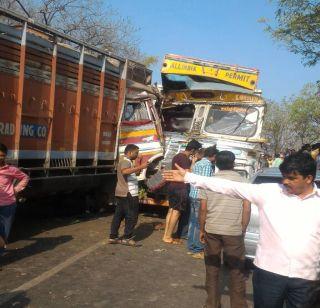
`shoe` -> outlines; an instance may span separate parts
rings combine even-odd
[[[191,251],[189,251],[188,250],[187,255],[193,255],[195,253]]]
[[[108,242],[110,243],[108,244],[120,244],[121,243],[121,239],[117,238],[109,238]]]
[[[202,252],[198,252],[200,253],[195,253],[191,256],[194,258],[197,259],[202,259],[203,261],[204,257],[204,253]]]
[[[137,242],[132,239],[122,239],[121,242],[122,245],[134,247],[139,247],[143,245],[137,243]]]

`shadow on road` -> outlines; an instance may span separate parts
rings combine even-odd
[[[5,254],[0,258],[0,266],[4,266],[22,259],[28,257],[47,251],[51,250],[60,245],[70,241],[74,238],[68,234],[64,236],[53,237],[39,238],[34,237],[29,240],[33,242],[32,243],[22,248],[7,250]]]
[[[25,307],[29,307],[30,305],[31,300],[27,297],[25,292],[11,292],[9,293],[4,293],[0,294],[0,306],[4,308],[10,307],[21,308]]]
[[[143,223],[140,224],[135,230],[135,240],[137,241],[141,241],[149,237],[155,230],[155,226],[160,224],[161,222],[160,220],[159,222]]]

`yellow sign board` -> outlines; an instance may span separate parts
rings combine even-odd
[[[191,75],[207,77],[230,83],[234,85],[240,86],[251,90],[255,90],[258,77],[258,72],[252,73],[240,72],[233,68],[229,68],[225,67],[222,68],[202,65],[193,64],[188,62],[177,61],[168,59],[165,59],[162,68],[161,73],[168,74]]]

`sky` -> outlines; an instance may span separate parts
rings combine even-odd
[[[260,73],[258,87],[262,90],[264,98],[280,101],[284,98],[288,98],[299,93],[305,83],[320,80],[320,64],[313,67],[307,67],[303,65],[301,56],[291,53],[283,46],[273,40],[268,32],[264,31],[264,25],[257,21],[262,17],[268,18],[272,23],[276,6],[269,0],[163,0],[159,1],[141,0],[108,0],[109,4],[123,17],[128,17],[139,30],[138,34],[141,42],[141,49],[144,53],[159,57],[159,62],[153,69],[153,81],[161,81],[160,70],[164,54],[171,53],[229,64],[235,64],[259,69]]]

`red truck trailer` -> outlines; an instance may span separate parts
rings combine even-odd
[[[31,176],[31,182],[24,194],[29,199],[38,198],[53,193],[77,191],[83,193],[90,191],[108,193],[112,194],[115,183],[115,167],[118,155],[121,121],[124,108],[127,85],[127,75],[129,71],[129,81],[136,89],[138,84],[143,84],[145,78],[150,76],[150,71],[143,66],[92,46],[14,13],[0,8],[0,141],[9,147],[8,160],[21,168]]]

